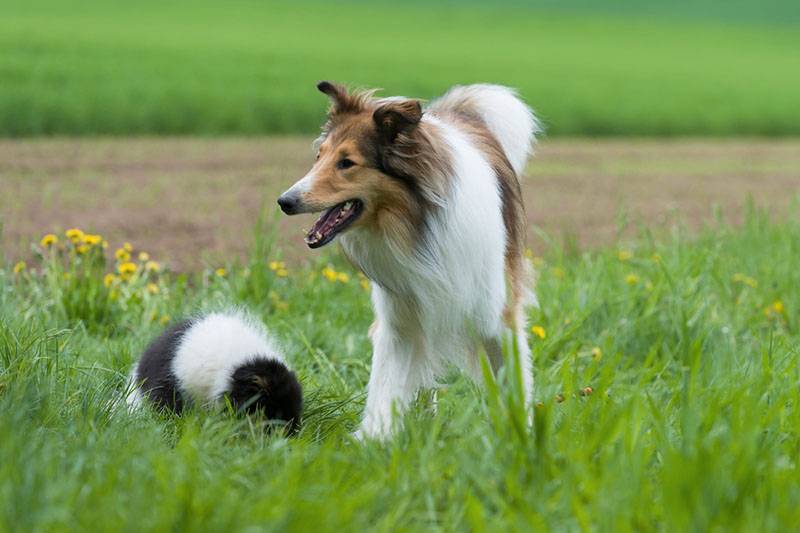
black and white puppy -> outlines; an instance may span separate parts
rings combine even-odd
[[[283,421],[290,433],[295,432],[301,422],[302,400],[302,388],[295,375],[286,365],[276,343],[260,323],[240,312],[227,313],[212,313],[198,318],[185,320],[170,327],[150,344],[134,367],[131,376],[131,391],[127,399],[129,406],[137,408],[145,398],[158,407],[180,413],[188,403],[209,407],[228,398],[236,410],[248,413],[261,412],[270,420]]]

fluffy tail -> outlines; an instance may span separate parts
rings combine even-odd
[[[543,130],[533,112],[519,97],[513,89],[498,85],[478,84],[474,85],[453,87],[443,96],[432,103],[429,110],[436,112],[477,115],[481,118],[502,147],[517,176],[523,172],[537,135]]]

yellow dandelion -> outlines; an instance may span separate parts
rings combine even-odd
[[[592,348],[591,353],[592,357],[595,361],[599,361],[602,357],[602,352],[600,348],[596,346]]]
[[[170,315],[168,314],[163,314],[160,319],[160,323],[161,325],[165,325],[169,323],[171,319]]]
[[[337,274],[337,281],[344,283],[348,283],[350,279],[349,275],[346,273],[342,272]]]
[[[140,252],[138,255],[138,260],[142,262],[144,262],[149,261],[150,257],[148,253],[146,252]]]
[[[90,246],[87,244],[81,244],[75,248],[79,255],[80,254],[85,254],[90,250]]]
[[[536,325],[531,328],[531,331],[533,334],[541,339],[545,339],[546,338],[546,334],[545,330],[542,326],[538,325]]]
[[[633,252],[629,250],[620,250],[618,253],[618,257],[619,261],[624,262],[628,261],[629,260],[633,257]]]
[[[369,290],[370,286],[370,284],[369,280],[365,279],[361,279],[360,282],[360,286],[365,290]]]
[[[114,282],[117,278],[113,273],[108,273],[104,276],[103,281],[103,283],[106,288],[109,288]]]
[[[126,250],[124,248],[120,248],[115,251],[115,257],[118,261],[122,262],[126,262],[130,260],[130,253]]]
[[[286,277],[288,276],[288,272],[285,268],[281,268],[276,271],[276,275],[280,277]]]
[[[84,233],[81,229],[73,228],[66,231],[65,234],[67,238],[74,243],[78,243],[84,238]]]
[[[118,266],[118,271],[122,279],[128,280],[132,275],[136,273],[137,269],[137,264],[130,262],[124,262]]]
[[[40,245],[46,248],[58,243],[58,237],[53,234],[45,234],[40,241]]]
[[[93,234],[85,234],[82,239],[85,244],[89,246],[94,246],[100,244],[103,240],[101,235]]]
[[[227,272],[225,268],[220,267],[215,270],[215,275],[219,277],[225,277],[227,273]]]
[[[158,262],[151,260],[146,262],[145,267],[146,270],[152,272],[157,272],[160,270],[160,266]]]
[[[23,261],[19,261],[14,265],[13,270],[14,274],[18,274],[20,273],[26,269],[26,263]]]
[[[325,267],[322,271],[322,274],[327,280],[331,282],[335,282],[338,278],[338,273],[333,269],[329,267]]]
[[[630,285],[634,285],[638,283],[639,282],[639,278],[636,274],[630,273],[632,274],[628,274],[625,278],[625,282]]]
[[[122,248],[129,253],[133,251],[133,247],[130,242],[124,242]]]
[[[270,261],[269,266],[270,270],[275,271],[282,270],[286,268],[285,263],[282,261]]]
[[[151,283],[147,283],[146,287],[147,291],[151,294],[157,294],[161,291],[158,285],[154,283],[150,282]]]
[[[783,314],[784,310],[784,304],[779,299],[772,304],[772,308],[775,312],[779,314]]]

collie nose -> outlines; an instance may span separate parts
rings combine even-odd
[[[299,203],[299,198],[295,195],[288,192],[283,194],[278,198],[277,202],[283,212],[288,215],[295,214],[297,211]]]

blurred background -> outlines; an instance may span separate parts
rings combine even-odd
[[[687,224],[700,224],[717,204],[734,219],[748,196],[777,210],[784,209],[800,181],[800,9],[797,0],[593,1],[406,2],[142,1],[4,0],[0,12],[0,212],[4,254],[10,258],[24,254],[31,237],[73,226],[143,243],[182,269],[243,251],[261,206],[273,204],[275,194],[304,173],[311,160],[310,141],[318,131],[327,102],[313,87],[320,78],[384,89],[384,93],[433,98],[455,83],[490,82],[516,86],[547,127],[537,158],[531,164],[524,183],[531,223],[545,232],[533,233],[531,244],[539,247],[547,234],[589,247],[613,238],[628,219],[661,224],[677,215]],[[282,245],[302,255],[301,224],[283,222]]]

